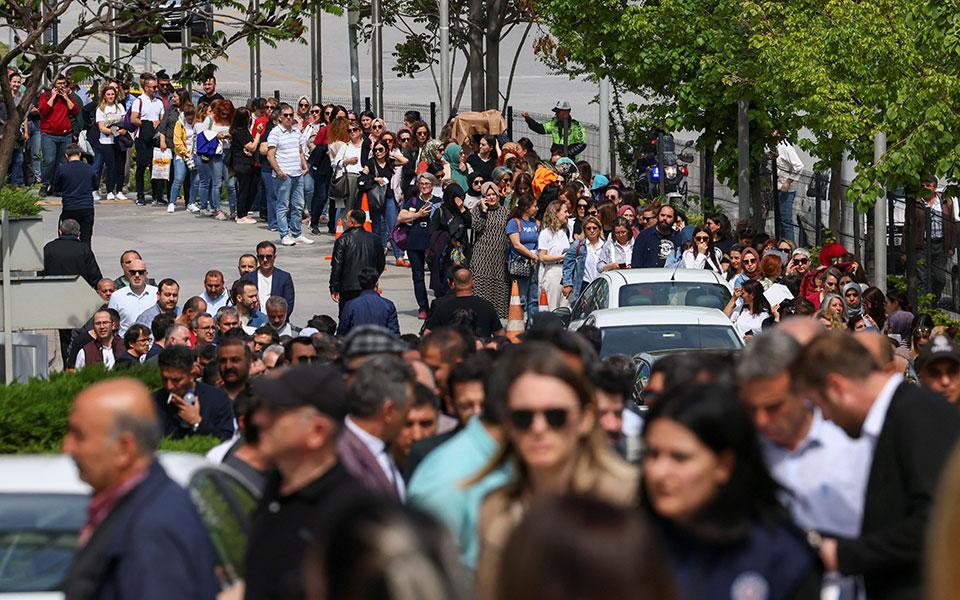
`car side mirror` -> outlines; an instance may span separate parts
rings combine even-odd
[[[562,306],[564,307],[559,307],[554,310],[553,313],[558,316],[562,323],[564,327],[568,327],[570,323],[572,314],[570,307]]]

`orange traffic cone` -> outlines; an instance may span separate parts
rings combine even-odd
[[[520,300],[518,283],[514,280],[512,283],[509,309],[508,313],[507,336],[513,343],[519,343],[519,337],[525,330],[522,307]]]
[[[363,229],[368,232],[372,232],[372,220],[369,207],[368,197],[366,193],[363,193],[361,197],[361,208],[365,213],[366,219],[363,225]]]
[[[337,239],[342,235],[344,230],[343,229],[342,219],[338,218],[337,221],[335,235],[335,239]]]
[[[539,312],[549,312],[549,302],[545,290],[541,288],[540,292],[539,301]]]

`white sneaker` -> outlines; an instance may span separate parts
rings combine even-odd
[[[189,212],[196,213],[200,211],[199,206],[194,203],[187,205],[187,209]]]
[[[281,239],[281,244],[284,246],[294,246],[296,243],[296,241],[292,236],[289,235],[285,236]]]
[[[122,192],[118,192],[114,195],[116,200],[125,201],[127,200],[127,198]]]
[[[99,192],[97,191],[93,191],[92,193],[93,199],[95,202],[99,202],[101,200],[101,196]]]
[[[298,243],[303,243],[301,244],[311,245],[315,243],[315,241],[302,234],[301,235],[293,239]]]
[[[174,213],[175,211],[175,205],[173,204],[168,204],[166,211],[168,213]]]
[[[111,192],[107,194],[106,198],[108,201],[112,201],[116,199],[116,198],[115,194]]]

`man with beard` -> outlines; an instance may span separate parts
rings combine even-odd
[[[157,290],[156,303],[140,313],[135,322],[143,325],[150,326],[156,316],[162,313],[170,313],[178,316],[180,312],[178,304],[180,286],[175,280],[168,278],[160,281]]]
[[[252,360],[252,352],[249,346],[238,338],[229,338],[222,341],[217,350],[217,357],[219,372],[223,382],[223,389],[231,401],[236,401],[239,395],[247,389],[249,378],[250,365]]]
[[[670,205],[662,205],[657,215],[657,223],[655,227],[649,227],[641,231],[634,243],[631,264],[632,268],[674,268],[678,263],[682,246],[680,233],[674,230],[674,225],[676,218],[676,209]]]
[[[231,294],[240,319],[240,325],[251,333],[258,327],[267,322],[266,316],[258,310],[258,301],[257,288],[256,284],[243,280],[238,280],[232,287]]]

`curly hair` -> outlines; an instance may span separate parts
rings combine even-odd
[[[554,200],[548,204],[543,214],[543,227],[552,231],[561,231],[568,225],[559,218],[559,213],[564,204],[563,200]]]

